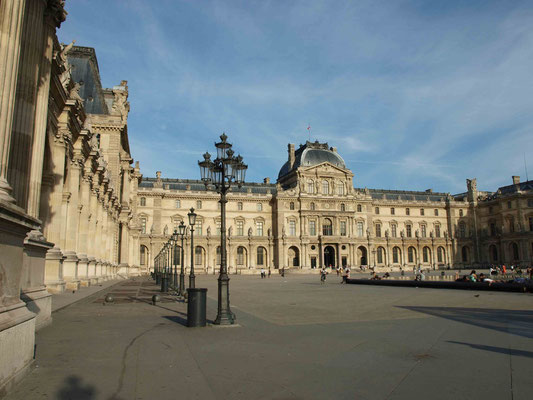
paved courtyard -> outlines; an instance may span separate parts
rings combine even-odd
[[[166,298],[156,306],[149,304],[149,298],[157,289],[147,278],[125,281],[55,312],[53,324],[37,333],[36,361],[33,371],[8,395],[7,399],[366,399],[530,399],[533,392],[533,295],[525,294],[342,285],[336,276],[329,275],[325,285],[320,284],[318,275],[289,275],[262,279],[257,276],[232,276],[230,283],[232,309],[237,314],[238,327],[186,328],[186,304]],[[197,276],[197,287],[208,287],[208,320],[216,317],[216,276]],[[103,294],[112,292],[117,300],[115,305],[102,305]]]

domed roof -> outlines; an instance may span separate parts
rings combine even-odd
[[[324,162],[328,162],[340,168],[346,168],[343,158],[337,153],[335,148],[329,148],[328,143],[311,142],[307,141],[305,145],[300,145],[299,149],[295,151],[295,159],[292,168],[288,160],[282,167],[278,175],[278,179],[286,175],[290,172],[297,169],[301,166],[306,167],[320,164]]]

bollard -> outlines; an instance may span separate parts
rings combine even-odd
[[[202,327],[206,326],[206,298],[207,288],[188,288],[187,291],[188,296],[187,311],[187,327]]]
[[[165,293],[168,292],[168,278],[167,276],[163,276],[161,279],[161,292]]]

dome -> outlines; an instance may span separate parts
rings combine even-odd
[[[300,148],[294,152],[294,163],[291,169],[290,161],[287,161],[282,167],[278,175],[278,179],[286,175],[290,172],[300,167],[307,167],[327,162],[340,168],[346,168],[343,158],[337,153],[336,148],[329,148],[327,143],[311,142],[307,141],[305,145],[300,145]],[[289,158],[291,157],[290,153],[292,149],[289,145]]]

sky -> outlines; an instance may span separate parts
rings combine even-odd
[[[214,145],[224,131],[248,167],[246,181],[261,182],[267,176],[274,183],[287,156],[287,143],[302,144],[310,138],[336,147],[354,176],[354,186],[383,189],[418,190],[458,193],[466,191],[466,178],[477,178],[479,190],[495,191],[498,187],[511,184],[511,175],[520,175],[524,181],[527,168],[533,180],[533,1],[446,0],[410,1],[274,0],[212,1],[204,0],[66,0],[67,19],[58,31],[59,41],[95,48],[103,87],[111,87],[127,79],[131,109],[127,123],[132,157],[140,163],[143,176],[152,177],[160,170],[163,178],[200,179],[198,162],[205,151],[215,153]]]

